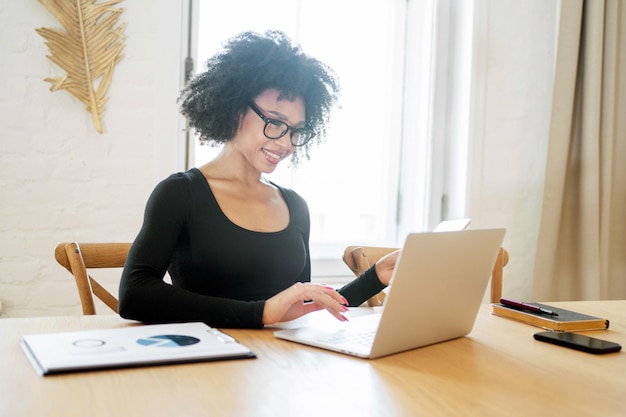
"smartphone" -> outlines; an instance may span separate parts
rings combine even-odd
[[[595,354],[602,354],[621,351],[621,345],[616,343],[600,339],[578,334],[566,332],[555,332],[547,331],[547,332],[534,333],[533,337],[537,340],[562,346],[573,349]]]

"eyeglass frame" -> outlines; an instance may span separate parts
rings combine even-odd
[[[306,144],[318,134],[313,130],[309,128],[305,127],[301,128],[295,128],[289,125],[285,122],[281,120],[277,119],[269,118],[265,116],[254,102],[250,101],[248,105],[265,123],[263,130],[263,134],[269,139],[273,140],[277,140],[281,138],[287,134],[287,132],[290,132],[290,141],[293,146],[298,147],[304,146]],[[284,125],[285,128],[281,134],[277,137],[273,137],[269,136],[266,132],[267,128],[270,124],[277,125]],[[294,143],[293,138],[294,134],[304,132],[302,131],[310,132],[310,136],[305,142],[301,143]]]

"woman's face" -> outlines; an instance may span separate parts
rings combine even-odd
[[[257,170],[263,173],[272,173],[279,163],[290,156],[295,149],[291,142],[291,128],[285,135],[278,139],[270,139],[263,134],[266,122],[255,112],[250,107],[242,119],[237,133],[232,142],[250,164]],[[281,97],[279,91],[274,89],[270,89],[263,92],[252,101],[259,111],[267,118],[282,121],[292,128],[300,128],[305,126],[305,106],[302,98],[298,97],[291,101]]]

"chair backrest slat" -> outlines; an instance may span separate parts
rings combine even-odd
[[[93,268],[120,268],[124,266],[131,243],[89,243],[67,242],[58,244],[55,250],[55,259],[73,275],[75,279],[84,316],[96,314],[93,296],[94,294],[117,314],[118,311],[118,299],[108,291],[86,271]]]

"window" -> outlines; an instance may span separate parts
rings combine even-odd
[[[327,142],[311,150],[311,161],[303,160],[296,169],[285,164],[267,178],[293,189],[306,198],[311,214],[311,248],[314,276],[339,275],[349,273],[339,258],[345,245],[357,243],[386,246],[400,245],[407,232],[430,229],[440,218],[440,213],[432,213],[442,199],[429,197],[441,192],[443,172],[432,169],[433,148],[431,144],[435,77],[433,70],[437,1],[363,0],[231,0],[223,2],[207,1],[191,2],[197,37],[192,37],[191,44],[197,71],[201,71],[205,60],[218,50],[224,40],[244,30],[281,29],[308,53],[330,65],[339,75],[342,87],[341,108],[334,113]],[[193,134],[190,139],[190,165],[201,165],[218,153],[220,149],[199,145]]]

